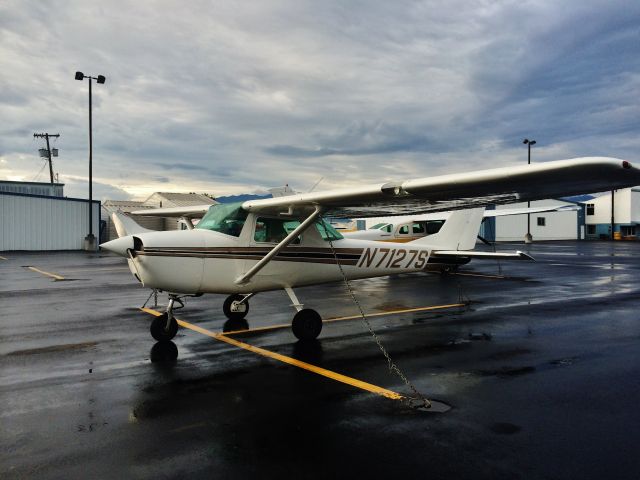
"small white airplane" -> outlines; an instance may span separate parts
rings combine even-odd
[[[375,240],[383,242],[393,242],[404,243],[437,233],[448,217],[451,212],[442,212],[423,215],[394,217],[375,217],[372,226],[364,230],[340,231],[346,238],[355,239]],[[484,210],[483,219],[499,217],[548,212],[574,211],[580,208],[572,205],[554,205],[550,206],[512,209],[490,210]]]
[[[523,252],[506,253],[472,252],[486,205],[528,201],[629,187],[640,184],[640,170],[624,160],[598,157],[574,159],[385,183],[227,204],[170,208],[132,212],[137,215],[175,216],[187,221],[188,230],[159,232],[145,230],[128,217],[114,215],[120,238],[104,243],[101,247],[127,258],[131,272],[144,286],[169,292],[169,302],[165,313],[152,322],[151,333],[156,340],[169,340],[175,336],[178,326],[173,314],[176,303],[182,304],[181,298],[209,293],[228,294],[222,310],[229,319],[243,319],[249,311],[248,300],[258,292],[285,289],[297,311],[292,322],[293,334],[301,340],[316,339],[322,328],[322,319],[316,311],[303,308],[292,288],[342,280],[344,274],[349,280],[393,274],[422,271],[432,259],[504,258],[531,259]],[[454,210],[437,233],[403,244],[344,238],[322,218],[325,214],[335,218],[358,218],[435,212]],[[203,215],[195,229],[189,219]]]

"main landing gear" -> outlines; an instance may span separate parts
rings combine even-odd
[[[292,306],[296,308],[297,312],[292,321],[292,333],[300,340],[306,341],[316,339],[321,332],[323,324],[320,315],[315,310],[303,308],[292,289],[288,287],[285,290],[289,296],[292,302]],[[249,310],[249,306],[248,299],[255,294],[233,294],[226,299],[223,305],[223,311],[226,317],[235,321],[243,319],[247,314]]]
[[[322,329],[323,324],[320,315],[314,309],[300,309],[295,315],[292,321],[292,333],[300,340],[307,341],[316,339],[319,335]]]
[[[184,304],[178,295],[173,294],[169,294],[169,301],[165,313],[155,318],[152,322],[150,328],[150,332],[153,338],[158,341],[168,341],[175,337],[178,329],[178,325],[173,313],[174,310],[184,307]],[[175,305],[176,301],[179,305],[177,308]]]
[[[252,294],[233,294],[226,299],[223,305],[223,312],[228,319],[233,320],[240,320],[246,317],[249,311],[249,306],[248,299],[254,295]]]

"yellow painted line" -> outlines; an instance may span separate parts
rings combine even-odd
[[[46,276],[48,276],[55,279],[56,280],[63,280],[66,279],[62,276],[52,273],[41,270],[35,267],[29,266],[25,268],[27,268],[31,270]]]
[[[397,314],[416,312],[435,310],[455,308],[458,307],[463,307],[466,305],[463,303],[457,303],[455,304],[440,305],[432,306],[422,307],[403,309],[388,311],[373,313],[368,313],[364,315],[367,317],[373,317]],[[330,318],[323,321],[326,323],[356,319],[361,318],[361,315],[355,315],[349,316]]]
[[[223,334],[216,333],[181,320],[176,319],[179,325],[215,339],[226,343],[252,352],[317,374],[331,379],[390,399],[399,400],[406,398],[396,392],[365,382],[338,373],[283,355],[230,338]],[[141,308],[147,313],[157,316],[163,315],[161,313],[151,309],[145,308]]]
[[[434,310],[447,309],[459,307],[464,307],[465,303],[457,303],[455,304],[441,305],[403,309],[365,314],[367,318],[381,316]],[[249,329],[224,332],[224,335],[234,335],[239,334],[290,328],[292,324],[278,324],[274,325]],[[351,316],[337,317],[325,319],[324,318],[323,323],[329,323],[341,321],[352,320],[361,318],[361,315],[353,315]]]

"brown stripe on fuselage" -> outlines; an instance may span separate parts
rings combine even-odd
[[[257,247],[147,247],[142,249],[145,251],[173,252],[200,252],[211,253],[234,254],[248,254],[265,255],[273,249],[273,247],[265,246],[259,246]],[[359,256],[363,253],[363,248],[338,248],[334,249],[326,248],[288,246],[282,249],[278,254],[302,254],[300,253],[315,255],[321,254],[328,255],[333,255],[334,253],[338,255]]]
[[[164,257],[187,258],[200,258],[223,259],[256,260],[261,260],[265,255],[243,255],[216,253],[194,252],[181,252],[169,251],[163,252],[141,251],[136,253],[137,256],[153,256]],[[285,257],[275,256],[272,261],[300,262],[309,263],[336,264],[335,258],[301,257]],[[359,259],[346,259],[338,257],[340,264],[345,265],[356,265]]]
[[[207,258],[261,260],[272,248],[264,246],[256,247],[149,247],[135,253],[139,255],[190,258]],[[273,261],[281,261],[330,264],[336,264],[333,250],[328,248],[287,246],[274,257]],[[342,265],[356,265],[364,249],[354,248],[336,248],[335,255]]]

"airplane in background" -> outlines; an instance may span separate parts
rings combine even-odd
[[[392,217],[379,217],[372,219],[374,224],[369,228],[362,230],[339,230],[347,238],[372,240],[403,243],[437,233],[451,212],[441,212],[423,215]],[[562,212],[579,210],[579,206],[571,205],[554,205],[550,206],[512,209],[484,210],[483,221],[491,218],[549,212]],[[477,236],[482,242],[488,243],[484,238]]]
[[[152,321],[150,331],[155,340],[171,340],[179,328],[172,311],[182,298],[206,293],[229,294],[223,305],[223,312],[229,319],[240,320],[249,312],[249,299],[259,292],[282,289],[287,293],[297,311],[292,320],[292,331],[299,340],[315,339],[322,330],[322,318],[315,310],[304,308],[295,295],[293,288],[348,279],[355,279],[422,271],[431,259],[501,258],[530,259],[524,252],[498,253],[473,251],[486,205],[511,203],[616,189],[640,184],[640,171],[627,161],[610,158],[596,157],[574,159],[385,183],[210,206],[165,208],[133,212],[137,215],[173,216],[185,220],[190,229],[181,231],[152,232],[139,227],[132,219],[114,213],[114,218],[120,238],[101,244],[102,248],[127,258],[131,272],[144,286],[168,292],[169,300],[165,313]],[[452,211],[437,233],[402,244],[345,238],[322,217],[359,218]],[[195,228],[190,219],[203,216]]]

